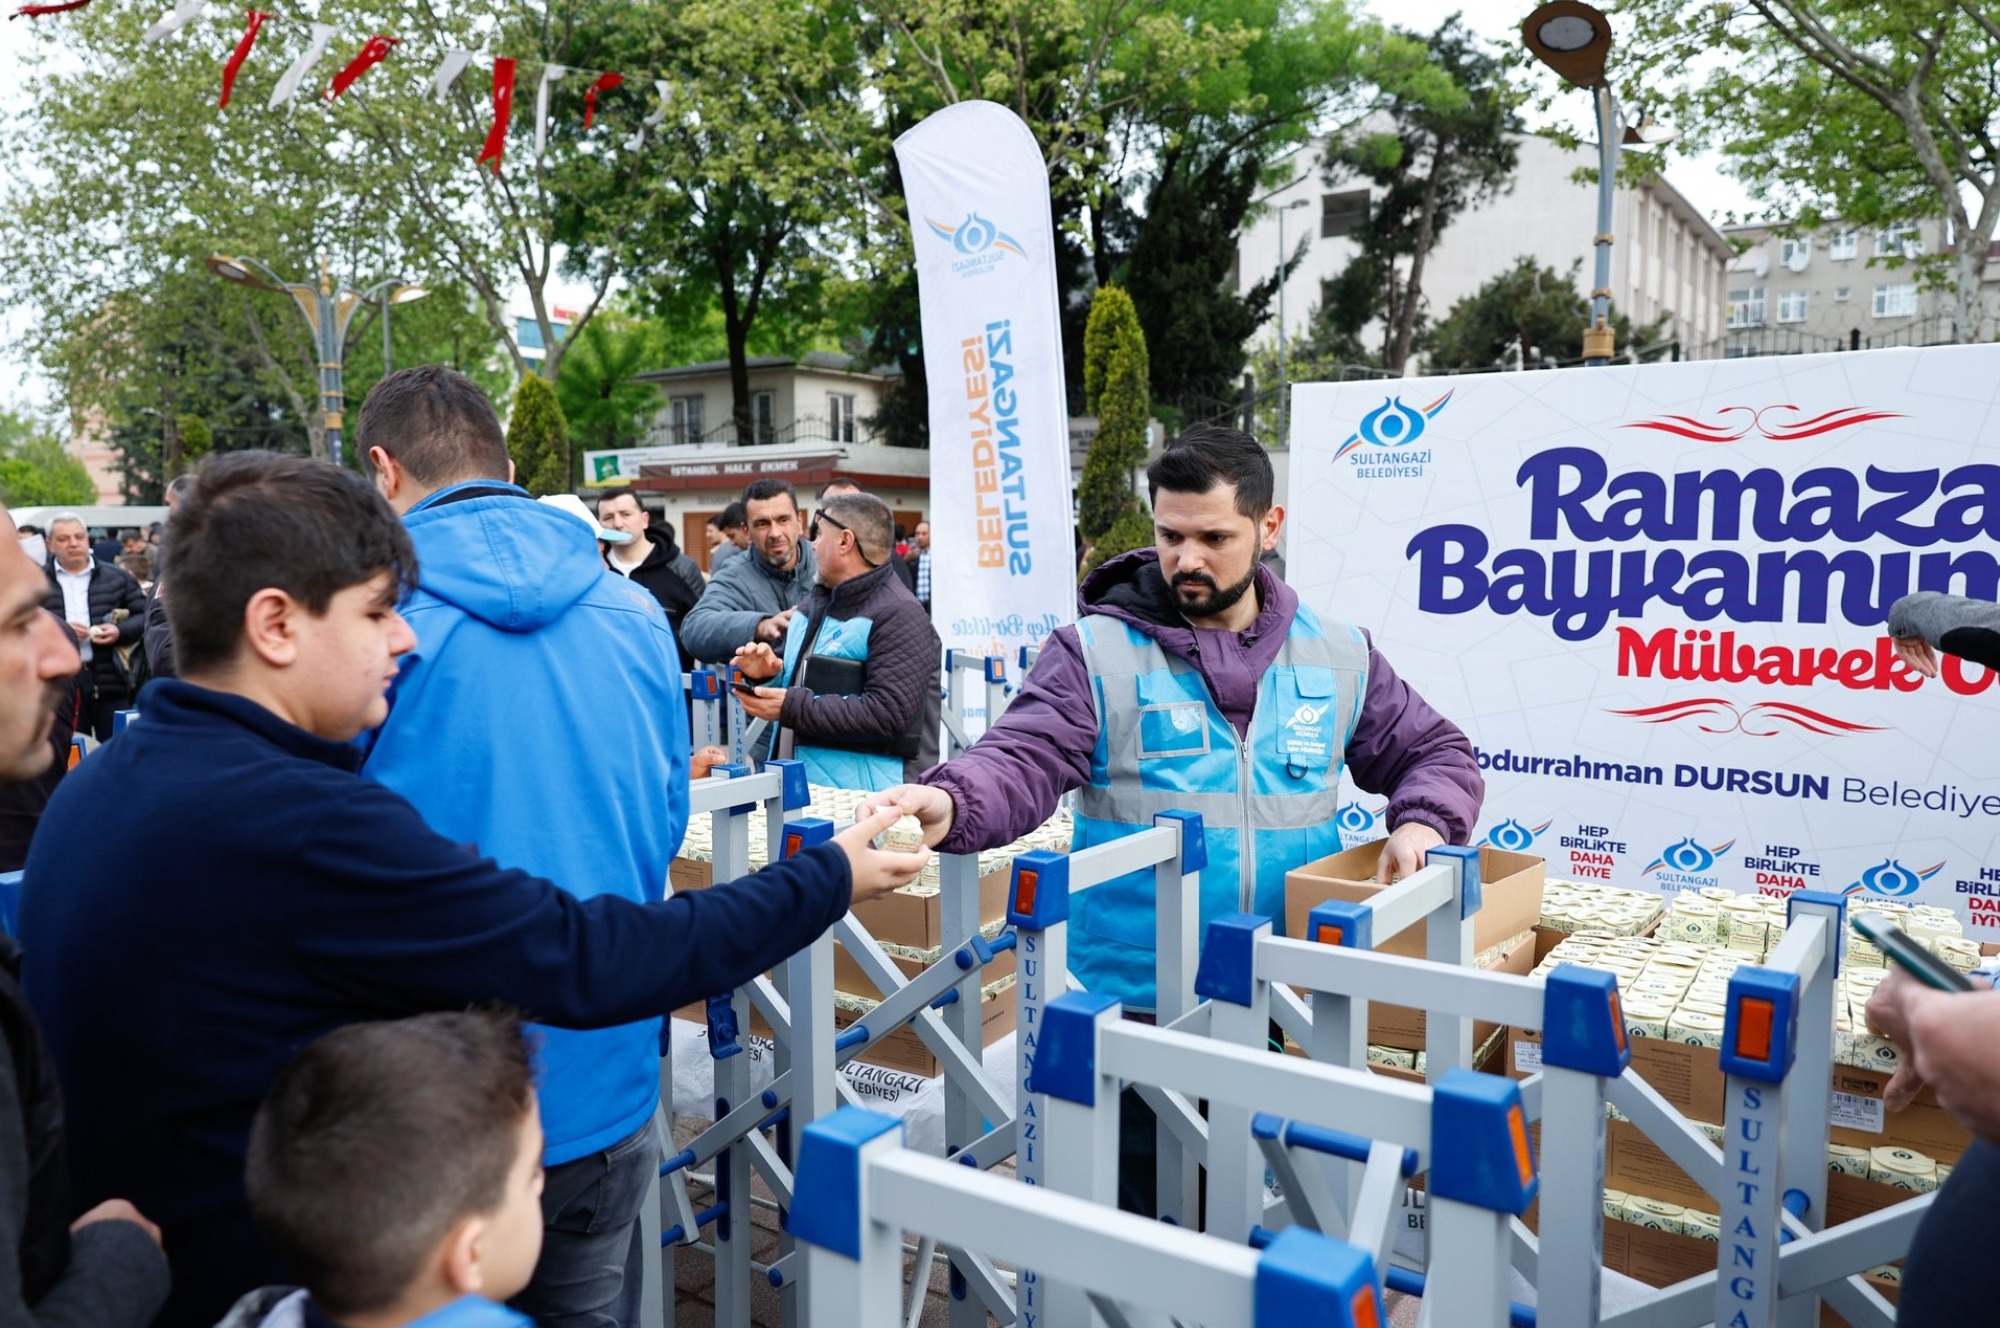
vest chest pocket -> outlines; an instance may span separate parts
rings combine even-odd
[[[1139,713],[1139,756],[1141,760],[1164,758],[1186,758],[1207,755],[1210,745],[1206,707],[1199,701],[1141,706]]]
[[[1295,778],[1329,768],[1343,717],[1334,713],[1338,699],[1336,677],[1332,669],[1315,666],[1302,666],[1274,673],[1274,712],[1276,716],[1276,755]]]

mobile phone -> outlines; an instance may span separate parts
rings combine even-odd
[[[735,691],[746,695],[754,695],[761,684],[753,683],[738,677],[731,683]]]
[[[1851,918],[1851,925],[1857,933],[1880,948],[1886,956],[1923,984],[1941,991],[1960,992],[1976,990],[1967,976],[1926,949],[1917,941],[1880,914],[1858,913]]]

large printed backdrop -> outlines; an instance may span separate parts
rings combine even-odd
[[[1476,840],[1547,857],[1550,874],[1675,893],[1710,886],[1786,894],[1804,888],[1954,905],[1976,937],[2000,940],[2000,677],[1948,659],[1942,678],[1926,682],[1894,663],[1885,627],[1888,606],[1914,588],[2000,599],[2000,347],[1982,346],[1301,386],[1294,393],[1288,568],[1306,602],[1369,629],[1392,664],[1474,739],[1488,792]],[[1349,788],[1341,816],[1351,841],[1379,836],[1384,800]]]

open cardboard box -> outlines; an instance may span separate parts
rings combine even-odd
[[[1544,878],[1544,859],[1485,846],[1480,848],[1481,907],[1474,921],[1474,950],[1481,953],[1534,928],[1539,919]],[[1364,903],[1383,888],[1374,879],[1384,841],[1377,840],[1312,862],[1286,873],[1286,935],[1304,937],[1311,908],[1330,899]],[[1391,938],[1376,937],[1378,952],[1420,959],[1425,955],[1424,927],[1421,923]]]

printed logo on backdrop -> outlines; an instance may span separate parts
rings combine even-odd
[[[1454,392],[1449,392],[1418,409],[1405,404],[1400,396],[1385,398],[1382,405],[1366,413],[1332,460],[1349,457],[1353,476],[1363,479],[1416,478],[1425,475],[1432,460],[1432,449],[1412,447],[1424,436],[1428,424],[1450,401]],[[1382,452],[1358,452],[1364,445],[1386,450]]]
[[[1475,846],[1489,846],[1512,852],[1527,852],[1534,846],[1535,842],[1553,824],[1552,820],[1545,820],[1539,826],[1529,827],[1514,819],[1508,819],[1495,826]]]
[[[1842,893],[1847,896],[1874,894],[1896,898],[1904,897],[1915,893],[1924,882],[1937,875],[1945,864],[1941,861],[1927,868],[1911,869],[1893,859],[1885,859],[1883,862],[1862,872],[1858,880],[1844,888]]]
[[[1735,845],[1733,839],[1716,846],[1705,847],[1688,836],[1665,848],[1658,857],[1643,870],[1642,876],[1651,878],[1651,883],[1664,894],[1719,886],[1718,861]]]
[[[1386,802],[1370,810],[1355,800],[1339,806],[1334,819],[1344,850],[1383,837],[1377,828],[1387,807]]]
[[[927,217],[926,224],[935,235],[949,242],[961,258],[952,263],[952,270],[962,278],[988,274],[1010,254],[1021,259],[1027,257],[1017,240],[1002,231],[990,220],[975,213],[968,213],[964,220],[955,226]]]

